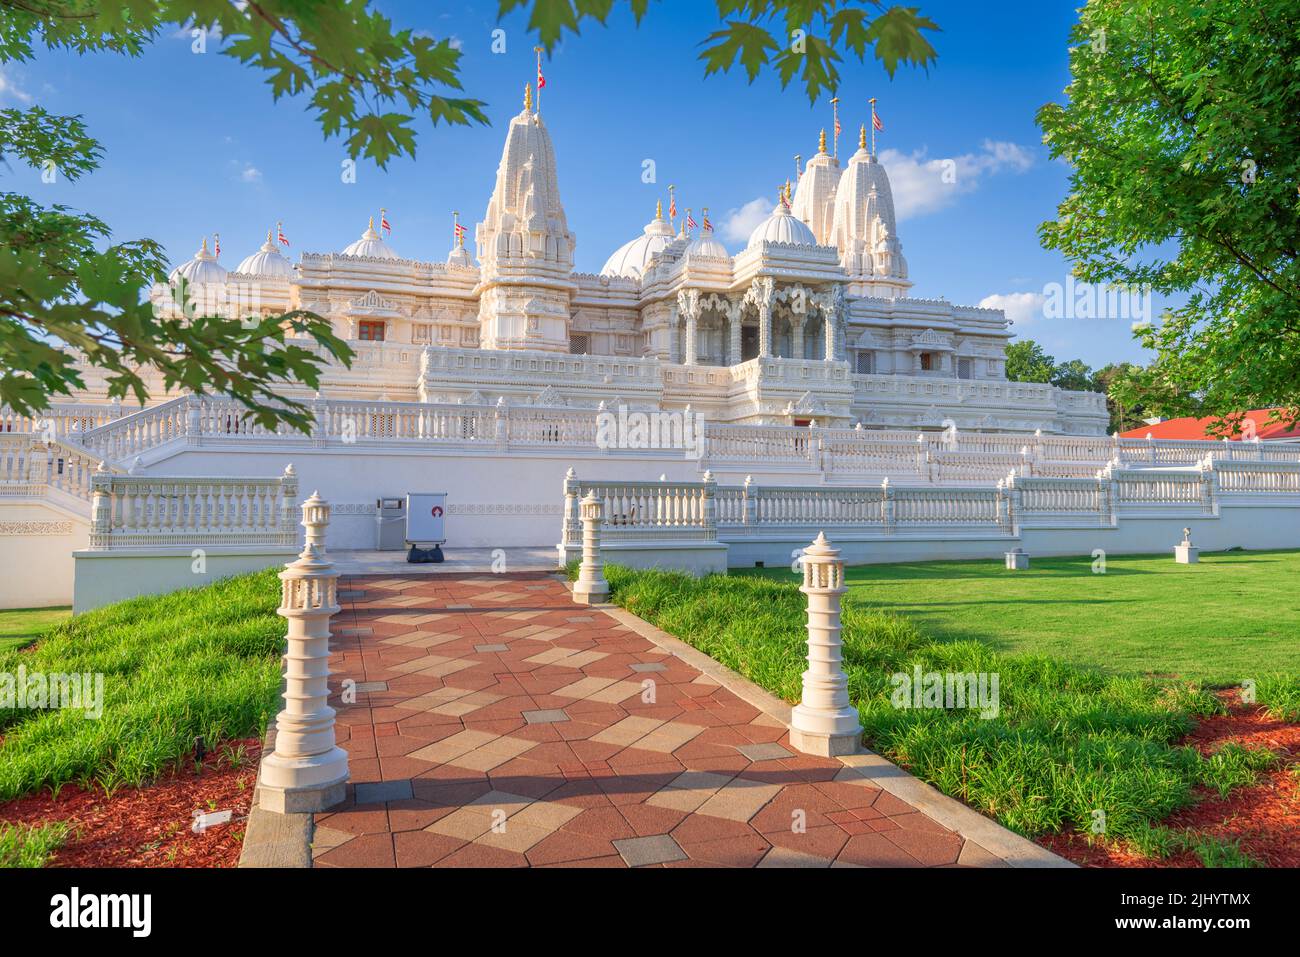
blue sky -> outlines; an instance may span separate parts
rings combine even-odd
[[[497,23],[495,2],[424,3],[383,1],[376,5],[397,23],[460,41],[466,92],[488,101],[493,127],[419,127],[418,158],[395,161],[386,172],[363,160],[354,184],[341,182],[342,141],[325,139],[299,99],[273,103],[261,76],[214,51],[195,55],[189,34],[163,37],[138,59],[46,53],[0,72],[0,106],[37,103],[59,113],[82,113],[107,152],[100,170],[76,184],[41,182],[37,173],[18,167],[0,170],[9,188],[92,212],[110,223],[118,240],[148,235],[164,244],[174,262],[190,257],[202,236],[219,231],[227,268],[256,248],[275,221],[282,220],[293,252],[339,250],[362,231],[369,215],[386,206],[394,229],[390,242],[405,257],[442,260],[450,245],[452,209],[472,227],[486,208],[508,119],[519,110],[523,84],[533,77],[533,38],[519,13]],[[1067,190],[1068,169],[1048,158],[1033,116],[1041,104],[1060,97],[1068,79],[1065,39],[1077,13],[1065,0],[973,4],[956,0],[914,0],[944,30],[933,38],[940,59],[929,71],[903,70],[891,81],[876,64],[843,66],[841,157],[851,154],[872,95],[887,128],[878,141],[900,205],[899,232],[918,296],[1007,306],[1019,334],[1037,339],[1059,359],[1078,357],[1093,365],[1144,358],[1125,319],[1044,319],[1039,303],[1046,284],[1066,282],[1065,260],[1039,247],[1036,230]],[[704,78],[698,44],[717,24],[713,4],[668,0],[655,4],[639,30],[622,4],[607,29],[590,24],[547,61],[543,113],[556,145],[562,197],[578,243],[578,269],[596,272],[613,249],[638,233],[671,181],[678,187],[679,206],[705,207],[733,252],[755,211],[774,202],[777,186],[794,173],[794,154],[813,155],[819,129],[830,124],[830,107],[764,76],[751,86],[741,73]],[[952,159],[957,181],[942,186],[937,174],[942,160]],[[506,30],[506,54],[491,53],[492,30]],[[658,183],[641,182],[646,159],[654,160]]]

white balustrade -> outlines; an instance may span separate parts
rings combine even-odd
[[[298,481],[291,465],[280,478],[242,478],[164,477],[111,474],[103,470],[90,477],[93,495],[90,549],[99,550],[177,545],[193,546],[235,544],[250,545],[295,545],[297,534],[291,506],[297,494]]]

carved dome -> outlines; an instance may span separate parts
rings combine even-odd
[[[268,229],[266,240],[259,250],[244,259],[237,268],[238,273],[247,275],[272,276],[279,278],[290,278],[293,273],[292,264],[277,249],[272,239],[272,231]]]
[[[687,247],[685,253],[688,258],[696,256],[703,257],[729,259],[730,255],[723,244],[716,238],[711,227],[706,227],[701,230],[700,235],[693,239]]]
[[[644,227],[643,234],[625,244],[612,254],[599,273],[606,276],[639,279],[653,256],[657,255],[673,242],[673,234],[671,226],[662,216],[661,207],[653,220]]]
[[[220,284],[225,282],[228,274],[226,269],[217,262],[216,256],[209,252],[206,237],[202,241],[201,246],[192,259],[176,267],[169,275],[169,280],[173,282],[183,278],[190,284]]]
[[[382,259],[400,259],[399,255],[383,241],[379,234],[374,228],[372,216],[367,228],[360,238],[349,245],[342,251],[342,255]]]
[[[779,202],[772,214],[751,233],[747,244],[748,248],[756,248],[765,242],[770,243],[805,245],[817,245],[817,239],[809,227],[793,215],[784,202]]]

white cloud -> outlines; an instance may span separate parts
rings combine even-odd
[[[1046,299],[1045,294],[1033,292],[1018,292],[1006,294],[995,294],[984,297],[978,304],[981,308],[1001,309],[1014,326],[1024,326],[1044,318],[1044,306]]]
[[[730,209],[722,222],[720,232],[724,239],[745,243],[754,229],[770,215],[772,208],[772,201],[764,197],[758,197],[737,208]]]
[[[880,161],[886,168],[892,188],[897,220],[902,220],[938,211],[951,205],[960,196],[975,191],[987,177],[1006,172],[1019,175],[1029,169],[1034,163],[1034,156],[1025,148],[1010,142],[985,140],[980,151],[947,158],[928,159],[924,149],[908,154],[888,148],[880,153]]]
[[[33,97],[17,84],[12,74],[0,67],[0,100],[11,99],[27,105],[33,101]]]
[[[260,170],[250,165],[244,168],[240,174],[241,181],[248,183],[259,183],[262,179],[262,174]]]

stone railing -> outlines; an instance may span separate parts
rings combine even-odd
[[[53,489],[86,502],[91,500],[91,478],[101,464],[100,460],[85,449],[71,443],[57,440],[44,441],[40,434],[15,433],[0,435],[0,497],[39,497]],[[107,471],[120,471],[106,465]]]
[[[192,401],[187,397],[178,397],[103,424],[78,436],[78,441],[100,459],[123,461],[140,454],[148,449],[186,435],[191,426],[187,415]]]
[[[565,503],[564,544],[574,546],[582,542],[577,503],[591,491],[604,504],[603,540],[642,541],[694,538],[730,542],[804,533],[809,529],[836,529],[839,534],[878,536],[908,535],[1015,536],[1021,527],[1072,527],[1115,526],[1124,515],[1190,518],[1219,512],[1218,494],[1289,496],[1287,504],[1300,505],[1300,463],[1215,463],[1211,457],[1190,470],[1139,470],[1106,468],[1087,478],[1047,478],[1010,475],[992,487],[895,486],[887,480],[875,486],[759,486],[748,478],[742,485],[717,487],[711,483],[579,481],[572,469],[564,485]]]
[[[716,484],[707,472],[703,482],[633,482],[580,480],[571,468],[564,482],[564,514],[561,542],[565,545],[579,545],[583,539],[579,503],[591,494],[601,503],[603,516],[602,539],[611,542],[626,540],[673,540],[714,541],[718,537],[715,504]]]
[[[994,483],[1014,468],[1019,476],[1085,477],[1106,466],[1137,469],[1193,468],[1209,453],[1219,461],[1300,463],[1300,443],[1181,441],[944,430],[918,433],[825,427],[814,422],[812,427],[704,422],[704,456],[699,468],[734,467],[897,479],[912,477],[929,484]],[[84,431],[71,430],[62,440],[101,459],[125,465],[148,450],[176,442],[192,445],[265,442],[280,447],[372,446],[544,450],[618,454],[634,451],[616,445],[598,450],[598,418],[604,408],[497,404],[421,403],[323,399],[307,400],[316,420],[310,436],[284,425],[271,429],[252,423],[243,406],[229,399],[178,397],[163,404],[109,420]],[[84,406],[52,409],[53,421],[74,422]]]
[[[1226,494],[1259,495],[1300,495],[1300,468],[1290,463],[1269,461],[1254,463],[1234,461],[1223,461],[1215,459],[1212,463],[1218,491]]]
[[[0,406],[0,434],[27,432],[54,439],[64,438],[74,433],[83,433],[124,416],[121,404],[66,403],[57,405],[42,413],[31,415],[21,414],[5,406]]]
[[[297,541],[297,477],[290,465],[282,476],[275,478],[150,477],[96,472],[91,478],[92,497],[90,549],[98,551],[117,549],[180,546],[188,548],[229,545],[294,545]]]

